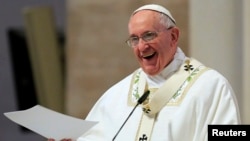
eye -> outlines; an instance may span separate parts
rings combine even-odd
[[[128,45],[132,47],[137,45],[139,40],[139,37],[137,36],[133,36],[129,37],[129,38],[126,42]]]
[[[135,36],[131,36],[133,37],[130,37],[129,41],[130,39],[130,42],[137,42],[139,39],[139,37]]]
[[[139,40],[139,37],[135,36],[134,37],[130,37],[130,40],[133,41]]]
[[[148,32],[146,33],[142,36],[143,40],[148,41],[152,40],[158,35],[154,32]]]

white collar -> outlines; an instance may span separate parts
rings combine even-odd
[[[146,77],[148,84],[149,88],[154,87],[159,87],[164,83],[166,79],[168,79],[171,75],[172,74],[179,69],[179,67],[183,64],[186,57],[183,51],[178,47],[176,52],[174,56],[174,60],[165,68],[158,74],[153,76],[150,76],[145,74],[146,76]]]

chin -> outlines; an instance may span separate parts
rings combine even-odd
[[[151,66],[151,68],[149,65],[148,67],[144,67],[144,69],[142,66],[144,72],[149,75],[153,76],[159,74],[160,70],[159,72],[159,69],[155,69],[157,68]]]
[[[151,71],[144,70],[145,73],[152,76],[159,74],[157,73],[159,72]]]

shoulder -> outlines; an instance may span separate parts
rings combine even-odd
[[[212,69],[210,69],[208,70],[202,74],[198,80],[198,82],[202,83],[206,83],[206,85],[218,84],[223,85],[230,85],[229,82],[226,77],[216,70]]]
[[[132,78],[132,74],[129,74],[129,75],[125,77],[121,80],[116,83],[104,92],[92,108],[88,116],[88,119],[95,119],[95,116],[100,114],[101,111],[107,111],[105,112],[111,111],[108,109],[113,109],[111,108],[115,105],[121,105],[122,101],[123,103],[127,100],[123,100],[127,97],[128,91],[128,89]],[[107,110],[104,110],[105,109]]]
[[[201,99],[205,100],[212,99],[218,99],[218,100],[224,97],[223,99],[227,98],[232,100],[235,101],[235,94],[233,89],[231,85],[227,79],[220,73],[217,71],[213,69],[209,69],[200,76],[193,85],[190,89],[190,91],[189,91],[192,96],[197,98],[201,100]]]
[[[104,92],[99,100],[99,101],[101,100],[108,99],[112,98],[112,99],[117,97],[117,98],[123,95],[127,95],[128,91],[129,91],[130,85],[131,82],[133,77],[133,73],[132,73],[128,75],[124,77],[124,78],[117,82],[109,88]]]

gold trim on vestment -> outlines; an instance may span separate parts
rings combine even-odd
[[[162,89],[162,87],[158,89],[161,89],[160,93],[157,91],[153,93],[151,92],[148,99],[142,104],[143,110],[145,112],[143,112],[138,131],[136,138],[136,141],[143,135],[146,135],[149,139],[150,140],[151,133],[153,128],[154,122],[155,117],[158,115],[159,110],[165,106],[178,106],[184,98],[186,94],[186,93],[198,77],[204,72],[209,69],[203,65],[199,62],[193,59],[188,59],[184,62],[186,63],[182,65],[180,70],[175,73],[175,75],[179,73],[181,75],[175,78],[175,76],[169,80],[165,80],[169,82],[164,84],[175,84],[173,80],[177,80],[179,85],[175,85],[174,89],[171,89],[171,86],[167,85],[164,88],[167,86],[167,89]],[[142,69],[137,69],[139,70],[136,70],[131,81],[130,92],[128,96],[128,104],[131,105],[135,105],[140,97],[148,88],[147,84],[146,79],[142,74]],[[164,95],[169,96],[171,96],[167,100],[166,102],[162,101],[160,97],[156,100],[160,100],[160,102],[164,102],[162,107],[156,106],[157,111],[154,111],[152,115],[151,112],[151,100],[155,98],[156,94],[154,93],[157,93],[157,97],[158,96],[163,96],[164,101]],[[144,90],[140,88],[137,87],[142,86],[144,86]],[[139,84],[139,82],[141,82],[144,84]],[[187,73],[184,76],[183,73]],[[137,98],[136,98],[132,96],[137,96]],[[157,105],[158,103],[159,102],[154,103]],[[146,132],[145,134],[143,133]]]

